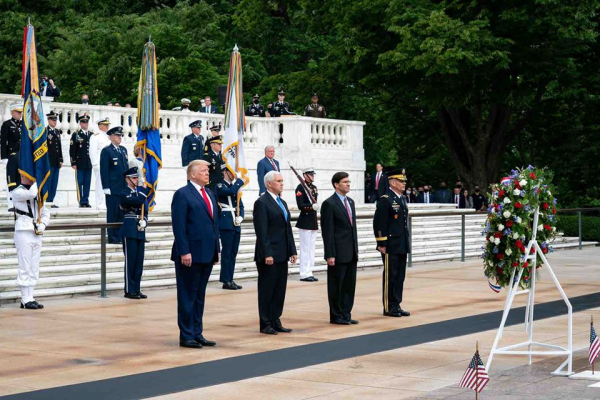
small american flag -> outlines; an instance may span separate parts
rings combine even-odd
[[[589,363],[592,364],[594,363],[600,352],[600,340],[596,334],[593,324],[591,324],[590,338],[589,359]]]
[[[459,384],[459,387],[467,388],[481,392],[486,385],[489,381],[489,377],[486,369],[480,357],[478,352],[476,352],[472,359]]]

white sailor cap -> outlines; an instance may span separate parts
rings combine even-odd
[[[99,125],[110,125],[110,122],[108,117],[104,117],[96,121],[96,124]]]
[[[10,111],[15,111],[22,112],[23,110],[23,104],[19,102],[15,103],[12,103],[10,106]]]
[[[306,174],[313,175],[315,174],[315,170],[314,167],[310,167],[303,169],[303,173]]]
[[[191,100],[186,98],[182,98],[184,99],[181,99],[181,103],[184,104],[189,104],[187,105],[191,104]]]

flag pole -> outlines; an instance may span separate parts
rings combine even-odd
[[[237,174],[239,170],[239,151],[238,153],[239,148],[239,144],[235,146],[236,161],[235,170],[236,174],[236,178],[237,178]],[[240,215],[240,201],[241,195],[240,197],[239,189],[236,196],[237,197],[236,206],[236,216],[239,217]]]
[[[477,357],[475,374],[476,380],[475,392],[476,396],[475,399],[478,400],[478,371],[479,353],[479,344],[477,340],[476,345],[476,357]]]
[[[595,373],[594,369],[595,359],[592,363],[592,375],[596,374]],[[591,328],[593,328],[593,315],[591,315],[591,320],[590,325],[591,323]]]

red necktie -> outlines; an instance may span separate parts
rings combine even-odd
[[[278,173],[278,169],[276,165],[277,164],[275,164],[273,159],[269,159],[273,167],[274,171],[277,171]]]
[[[380,178],[380,174],[378,173],[376,178],[376,182],[375,189],[378,190],[379,182]]]
[[[213,214],[212,210],[211,203],[203,186],[201,189],[202,196],[205,202],[209,212],[211,219],[213,218]]]
[[[350,208],[348,202],[347,198],[344,198],[344,201],[345,207],[347,211],[349,219],[351,225],[353,225],[352,217],[352,213]]]

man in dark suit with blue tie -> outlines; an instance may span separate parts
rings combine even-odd
[[[265,157],[258,162],[257,167],[257,172],[259,188],[259,196],[266,192],[266,188],[264,182],[264,177],[268,172],[273,171],[280,172],[279,162],[274,159],[275,151],[274,146],[270,145],[265,148]]]
[[[204,139],[201,135],[202,120],[196,120],[189,125],[192,131],[192,132],[184,138],[182,145],[181,156],[182,162],[182,166],[185,167],[193,160],[202,159],[204,152]]]
[[[205,106],[200,109],[199,112],[204,113],[215,114],[219,112],[218,107],[215,106],[211,104],[212,102],[211,97],[207,95],[204,99],[205,102]]]
[[[123,174],[128,168],[128,157],[126,148],[120,145],[123,134],[123,127],[117,126],[105,132],[111,140],[111,144],[102,149],[100,156],[100,171],[102,186],[104,192],[106,196],[107,214],[107,222],[123,222],[123,215],[119,206],[121,202],[121,194],[127,187]],[[119,228],[108,228],[108,242],[114,244],[121,244],[121,236]]]
[[[204,338],[202,320],[203,316],[206,288],[213,267],[219,260],[219,210],[215,196],[206,186],[209,181],[209,164],[203,160],[194,160],[188,165],[187,172],[188,184],[176,191],[173,197],[171,207],[174,242],[170,259],[175,263],[177,290],[178,314],[178,324],[180,331],[180,346],[190,348],[201,348],[205,346],[216,346],[215,342]]]
[[[286,202],[280,198],[283,188],[283,179],[281,173],[274,171],[269,171],[264,178],[264,183],[267,189],[266,193],[259,197],[254,204],[253,213],[253,220],[256,237],[255,252],[255,260],[258,271],[258,299],[260,326],[260,333],[275,335],[279,332],[290,332],[293,330],[283,327],[280,318],[282,314],[285,300],[288,272],[288,260],[295,264],[297,260],[297,253],[290,221],[291,217]]]
[[[332,184],[336,192],[324,202],[321,209],[321,228],[324,246],[324,256],[327,263],[327,287],[330,312],[330,323],[342,325],[358,324],[358,321],[351,318],[351,312],[354,302],[357,270],[358,252],[358,245],[356,221],[356,213],[354,201],[347,196],[350,190],[350,182],[348,172],[338,172],[332,176]]]

